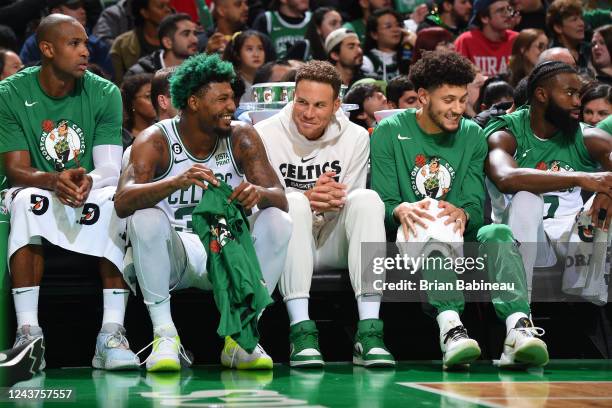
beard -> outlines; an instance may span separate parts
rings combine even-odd
[[[442,130],[447,133],[453,133],[457,131],[459,127],[460,121],[458,124],[456,128],[451,129],[445,126],[443,121],[444,113],[436,114],[433,109],[431,105],[429,105],[427,109],[427,113],[432,122]]]
[[[225,114],[221,113],[214,116],[211,124],[210,119],[206,120],[202,118],[198,118],[198,123],[199,127],[203,132],[214,135],[221,138],[227,138],[231,136],[232,131],[232,127],[230,126],[226,128],[221,126],[219,126],[219,122],[224,115]],[[227,112],[231,114],[233,118],[233,112]]]
[[[213,131],[218,137],[223,138],[228,138],[231,136],[232,132],[232,128],[227,128],[213,127]]]
[[[544,113],[544,119],[562,132],[566,139],[573,140],[580,123],[578,119],[574,119],[570,114],[569,111],[562,108],[551,99]]]

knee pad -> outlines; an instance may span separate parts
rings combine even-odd
[[[263,222],[266,227],[266,241],[271,245],[275,246],[284,245],[288,243],[291,236],[293,225],[292,220],[288,213],[274,207],[270,207],[262,210],[258,217],[257,222]]]
[[[164,212],[157,208],[148,208],[146,209],[138,210],[129,218],[128,225],[128,233],[132,241],[137,237],[140,241],[145,240],[155,240],[168,238],[171,230],[168,219]]]

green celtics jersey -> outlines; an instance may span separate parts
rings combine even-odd
[[[360,18],[344,24],[343,27],[351,30],[355,32],[357,35],[362,46],[365,46],[366,34],[366,28],[365,24],[361,18]]]
[[[406,111],[384,119],[377,127],[371,139],[371,164],[372,188],[379,194],[385,205],[385,220],[387,228],[395,230],[400,226],[393,216],[393,210],[402,202],[416,202],[428,197],[439,200],[443,200],[463,209],[469,214],[468,232],[474,232],[483,224],[484,182],[484,161],[487,154],[487,145],[482,131],[476,123],[462,118],[458,130],[452,133],[426,134],[417,123],[415,108]]]
[[[0,152],[27,150],[30,154],[32,167],[47,172],[60,171],[81,166],[90,172],[94,167],[92,150],[95,145],[121,145],[122,107],[120,92],[114,84],[89,72],[76,82],[74,90],[68,95],[62,98],[54,98],[47,95],[41,87],[39,80],[40,67],[30,67],[0,82]]]
[[[534,134],[530,124],[530,108],[526,107],[512,113],[491,119],[485,131],[487,137],[499,130],[506,129],[514,136],[517,146],[514,158],[519,168],[530,168],[548,172],[586,171],[591,172],[597,169],[598,165],[591,158],[584,143],[582,127],[577,130],[573,139],[567,138],[560,132],[549,139],[541,139]],[[544,218],[551,218],[575,215],[583,205],[579,187],[544,194],[545,209]],[[490,180],[486,181],[493,208],[493,218],[495,222],[501,222],[503,213],[512,195],[502,194]]]
[[[277,59],[284,59],[289,49],[299,40],[304,40],[308,24],[311,18],[311,12],[306,12],[303,21],[298,24],[291,24],[283,19],[277,11],[266,11],[265,14],[267,25],[267,30],[277,54]]]
[[[597,125],[598,128],[602,129],[608,133],[612,135],[612,114],[607,117],[607,118],[603,120],[599,123]]]

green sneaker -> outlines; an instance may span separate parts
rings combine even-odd
[[[290,367],[316,368],[325,366],[321,355],[318,342],[318,331],[314,321],[310,320],[306,320],[290,326]]]
[[[379,319],[366,319],[358,322],[358,330],[355,336],[355,341],[353,351],[353,364],[368,367],[394,367],[396,363],[393,356],[389,352],[386,347],[383,340],[383,322]]]

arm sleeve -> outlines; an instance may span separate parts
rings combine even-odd
[[[88,173],[92,178],[92,189],[96,189],[108,186],[116,186],[119,178],[121,166],[123,149],[122,146],[112,145],[96,145],[93,149],[94,170]]]
[[[385,223],[387,230],[392,231],[397,230],[400,224],[396,220],[393,215],[393,211],[402,201],[398,178],[395,167],[396,159],[387,127],[383,124],[376,128],[371,138],[371,167],[372,189],[378,193],[384,204],[385,208]]]
[[[96,124],[93,142],[94,147],[98,145],[122,145],[121,131],[122,129],[122,102],[119,89],[114,85],[108,82],[103,90],[99,101],[106,101],[99,109],[96,115]]]
[[[0,153],[20,150],[24,150],[28,151],[29,149],[23,130],[14,112],[9,107],[8,100],[9,102],[11,97],[7,92],[3,92],[0,89]]]
[[[342,182],[348,185],[348,192],[358,189],[366,188],[367,167],[370,151],[369,140],[369,136],[364,135],[356,144],[354,148],[350,163],[346,171],[346,174]]]
[[[475,234],[480,227],[484,224],[484,219],[483,212],[485,192],[484,183],[484,164],[488,151],[488,147],[482,130],[478,129],[478,133],[474,136],[478,139],[477,145],[470,159],[470,163],[467,170],[467,173],[461,185],[461,191],[459,197],[459,207],[463,208],[469,215],[469,220],[466,233]]]

